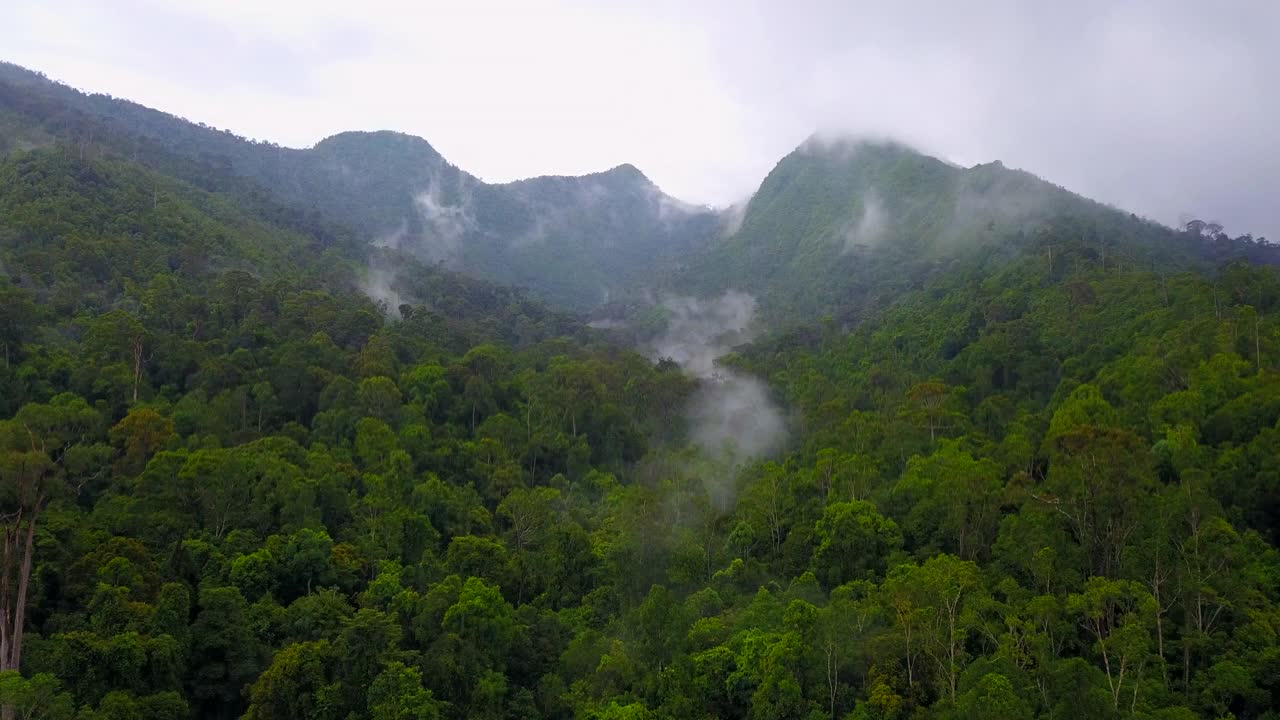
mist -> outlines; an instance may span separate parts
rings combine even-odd
[[[670,358],[695,377],[708,378],[716,371],[715,361],[727,354],[733,347],[749,341],[752,336],[752,324],[756,314],[757,306],[754,296],[731,289],[719,297],[708,300],[684,296],[667,296],[659,302],[669,315],[665,332],[651,343],[651,355],[657,358]]]
[[[386,267],[382,267],[380,262],[371,260],[369,268],[362,277],[359,285],[359,289],[382,308],[384,313],[389,317],[396,319],[401,317],[399,306],[405,303],[405,298],[393,287],[397,279],[397,273],[393,270]]]
[[[702,386],[693,398],[687,411],[693,442],[714,458],[724,460],[735,467],[752,460],[773,454],[784,446],[787,435],[785,421],[779,408],[773,403],[766,385],[758,379],[735,371],[723,370],[705,379]]]
[[[414,200],[424,225],[428,230],[420,240],[415,250],[429,261],[455,267],[461,260],[460,254],[464,235],[476,224],[465,203],[450,206],[442,200],[439,184],[433,182],[427,190],[419,193]]]
[[[889,227],[889,217],[878,192],[873,188],[866,191],[861,198],[861,209],[856,221],[847,228],[844,234],[844,252],[850,252],[859,247],[873,246],[883,239]]]
[[[407,236],[408,230],[408,225],[407,221],[401,221],[397,229],[374,238],[370,244],[376,248],[400,249]]]
[[[703,299],[681,296],[669,296],[660,303],[669,312],[668,329],[647,348],[652,358],[668,358],[702,381],[685,411],[692,441],[707,454],[734,467],[780,450],[786,441],[787,431],[783,413],[770,396],[767,386],[758,379],[717,364],[735,346],[750,341],[755,333],[756,299],[749,294],[731,290],[717,298]],[[710,488],[713,497],[725,498],[725,488]]]
[[[721,237],[729,237],[736,234],[741,228],[744,222],[749,200],[744,200],[727,207],[720,211],[719,217]]]

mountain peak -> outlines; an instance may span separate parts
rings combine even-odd
[[[631,176],[647,180],[647,177],[635,166],[629,163],[623,163],[603,172],[603,174],[611,174],[621,176]]]
[[[886,136],[882,136],[841,132],[820,131],[812,134],[797,147],[796,151],[805,155],[848,157],[865,151],[914,155],[924,155],[919,150],[902,141]]]
[[[641,171],[635,166],[629,163],[623,163],[607,170],[590,174],[584,177],[592,177],[609,182],[624,184],[630,184],[653,185],[652,181]]]
[[[313,149],[321,153],[328,152],[341,154],[360,153],[369,151],[409,153],[415,156],[437,158],[442,157],[428,141],[418,136],[389,130],[376,131],[344,131],[325,138],[316,144]]]

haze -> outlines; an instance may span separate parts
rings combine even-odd
[[[0,29],[0,56],[89,91],[106,92],[251,137],[302,147],[345,129],[394,129],[423,136],[454,163],[491,181],[596,170],[627,162],[637,165],[669,193],[690,201],[724,206],[748,195],[778,159],[817,129],[892,136],[962,165],[999,159],[1079,192],[1171,224],[1191,216],[1221,221],[1232,234],[1250,232],[1280,240],[1280,206],[1274,199],[1280,167],[1275,81],[1280,72],[1280,2],[979,3],[556,2],[358,3],[189,1],[184,3],[9,0]]]

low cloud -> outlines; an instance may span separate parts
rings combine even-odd
[[[749,294],[731,290],[717,298],[708,300],[684,296],[667,296],[660,303],[668,314],[666,331],[652,343],[651,354],[656,357],[670,358],[691,374],[701,378],[710,377],[716,370],[715,361],[729,352],[731,347],[750,341],[757,300]]]
[[[415,250],[428,261],[454,267],[460,262],[463,237],[476,225],[467,205],[467,195],[460,204],[448,204],[444,200],[438,183],[433,182],[427,190],[418,194],[415,200],[425,231]]]
[[[720,233],[721,237],[728,237],[736,234],[741,228],[744,222],[749,200],[745,200],[722,209],[719,216],[721,232]]]
[[[758,379],[735,371],[725,370],[705,379],[702,386],[694,396],[687,411],[690,422],[693,441],[707,453],[736,466],[754,459],[770,455],[781,449],[787,437],[786,423],[780,410],[771,399],[766,385]]]
[[[844,232],[844,251],[849,252],[861,247],[869,247],[878,244],[884,237],[889,228],[888,214],[878,192],[873,188],[864,193],[861,200],[861,208],[857,218]]]
[[[360,289],[384,310],[385,314],[393,318],[400,318],[399,306],[406,301],[403,295],[394,287],[397,280],[397,275],[394,270],[372,264],[370,268],[365,272],[360,284]]]
[[[407,236],[408,230],[408,226],[407,222],[402,220],[397,229],[374,238],[371,244],[376,248],[387,248],[395,250],[400,248]]]
[[[667,329],[650,347],[650,355],[656,358],[669,358],[703,382],[686,409],[693,442],[710,455],[734,466],[778,451],[786,441],[786,424],[781,410],[773,401],[765,384],[756,378],[716,364],[736,346],[751,340],[755,330],[756,301],[750,294],[729,290],[718,298],[710,299],[676,296],[666,298],[661,304],[669,314]],[[725,487],[711,488],[713,497],[726,497]]]

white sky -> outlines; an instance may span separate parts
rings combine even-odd
[[[1173,224],[1184,212],[1224,222],[1230,232],[1280,235],[1280,0],[1023,2],[992,0],[922,2],[622,0],[611,2],[332,2],[285,0],[110,0],[0,0],[0,56],[86,90],[109,93],[248,136],[301,147],[346,129],[394,129],[423,136],[453,163],[487,180],[588,172],[633,162],[669,193],[689,201],[723,205],[747,196],[780,158],[816,129],[892,135],[963,165],[999,159],[1085,194]]]

